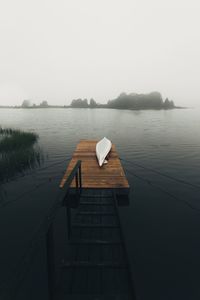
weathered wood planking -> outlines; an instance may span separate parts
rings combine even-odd
[[[60,185],[61,189],[64,185],[70,173],[78,160],[82,161],[81,167],[82,173],[82,188],[102,188],[119,189],[124,192],[129,192],[129,184],[127,180],[122,166],[118,155],[116,151],[115,145],[113,145],[108,157],[108,164],[106,164],[101,167],[99,167],[96,156],[96,145],[97,141],[93,140],[81,140],[78,144],[70,162],[64,175],[61,181]],[[71,187],[75,187],[75,181],[73,181]]]

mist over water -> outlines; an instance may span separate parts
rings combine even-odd
[[[200,294],[199,281],[199,253],[200,241],[199,237],[200,217],[199,189],[184,185],[134,165],[134,163],[174,176],[200,186],[199,168],[200,164],[200,129],[199,110],[192,109],[159,111],[138,111],[98,109],[39,109],[35,110],[19,109],[0,109],[0,116],[1,127],[12,127],[34,132],[39,135],[39,145],[43,150],[45,159],[44,163],[40,168],[1,187],[0,231],[2,244],[0,260],[1,269],[0,274],[0,280],[6,279],[15,267],[36,228],[55,199],[59,191],[58,186],[60,180],[66,167],[67,162],[80,139],[100,139],[105,136],[109,138],[115,144],[120,157],[133,163],[122,161],[123,166],[126,171],[129,182],[131,186],[130,205],[119,209],[130,261],[135,280],[136,293],[139,299],[199,299]],[[164,192],[157,188],[153,184],[161,188]],[[29,189],[34,189],[30,194]]]

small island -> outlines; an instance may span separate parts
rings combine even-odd
[[[122,93],[116,98],[107,102],[107,104],[98,104],[94,99],[90,99],[89,104],[87,99],[74,99],[71,103],[71,107],[76,108],[103,108],[124,109],[134,110],[155,109],[168,109],[179,108],[175,106],[173,101],[166,98],[164,101],[160,92],[152,92],[148,94],[140,94],[132,93],[130,94]]]

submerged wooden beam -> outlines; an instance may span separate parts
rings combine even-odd
[[[102,189],[100,188],[109,189],[116,189],[120,193],[124,194],[129,192],[129,184],[127,180],[120,160],[116,150],[115,145],[113,145],[108,157],[108,164],[106,164],[101,167],[99,167],[96,156],[96,140],[81,140],[78,144],[73,154],[72,158],[60,183],[60,187],[63,188],[68,177],[74,166],[78,160],[81,160],[82,180],[82,188],[87,188]],[[75,187],[75,181],[73,181],[71,187]]]

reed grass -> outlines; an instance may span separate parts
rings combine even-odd
[[[2,139],[0,141],[0,152],[14,151],[17,150],[23,150],[28,147],[32,146],[38,139],[38,137],[35,133],[29,132],[19,131],[21,130],[3,129],[1,127],[0,132],[1,137],[2,135]]]
[[[0,182],[4,182],[8,180],[18,174],[23,172],[28,169],[33,169],[35,166],[40,165],[42,158],[42,153],[39,147],[35,147],[35,145],[38,140],[38,135],[34,133],[30,132],[26,132],[9,128],[4,129],[0,127]]]

